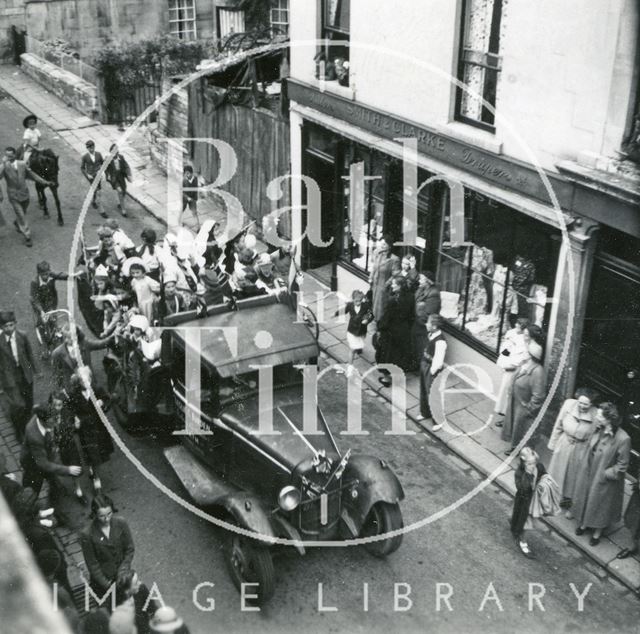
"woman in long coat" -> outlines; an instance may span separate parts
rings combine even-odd
[[[597,414],[598,428],[589,441],[587,459],[582,464],[577,476],[574,504],[574,514],[579,524],[575,534],[582,535],[587,527],[594,529],[590,545],[595,546],[599,543],[603,530],[619,521],[622,513],[625,474],[629,465],[631,441],[629,435],[620,428],[621,418],[615,405],[607,402],[600,405]]]
[[[595,430],[595,417],[597,410],[593,403],[595,395],[590,389],[582,388],[577,391],[574,399],[567,399],[560,410],[548,443],[548,447],[553,453],[549,466],[549,473],[557,483],[565,504],[570,505],[574,495],[577,474],[582,464],[586,461],[589,448],[589,440]],[[566,517],[573,519],[570,510]]]
[[[426,346],[428,337],[426,329],[426,325],[429,315],[434,314],[440,314],[441,304],[440,288],[435,282],[435,275],[431,272],[427,271],[418,275],[418,287],[415,293],[415,318],[412,329],[412,343],[414,351],[414,364],[418,369]]]
[[[529,447],[524,447],[520,454],[520,461],[518,467],[514,473],[516,489],[514,504],[510,525],[512,534],[521,552],[528,557],[533,556],[524,537],[524,533],[529,516],[532,499],[536,486],[546,471],[544,466],[539,460],[538,454]]]
[[[533,423],[544,401],[546,386],[546,374],[541,364],[542,354],[542,346],[535,341],[531,340],[528,345],[529,359],[521,364],[514,374],[509,397],[502,435],[502,439],[511,442],[511,448],[505,452],[508,456],[525,436]],[[535,445],[535,433],[529,441],[531,445]]]
[[[382,318],[389,293],[388,282],[391,277],[400,271],[400,265],[399,258],[391,252],[393,244],[393,240],[389,235],[385,235],[380,241],[373,257],[373,262],[371,275],[369,281],[371,286],[372,296],[372,308],[375,320],[378,321]]]
[[[413,296],[407,289],[405,279],[399,276],[391,279],[389,300],[378,324],[378,338],[376,352],[376,364],[393,364],[406,371],[411,368],[413,361],[411,342],[411,324],[414,313],[414,303]],[[383,375],[379,381],[384,385],[390,385],[389,371],[380,370]]]

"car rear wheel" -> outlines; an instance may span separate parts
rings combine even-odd
[[[258,605],[262,605],[272,597],[275,589],[275,573],[271,554],[268,548],[256,543],[248,538],[234,533],[227,540],[225,551],[225,560],[234,584],[240,591],[242,583],[259,584],[255,586],[250,586],[245,590],[248,595],[258,595],[254,602]]]
[[[403,528],[403,521],[401,511],[398,503],[393,503],[379,502],[374,504],[366,518],[359,537],[369,537],[381,535]],[[365,549],[371,554],[380,558],[385,557],[396,551],[401,546],[403,535],[401,534],[389,538],[364,544]]]

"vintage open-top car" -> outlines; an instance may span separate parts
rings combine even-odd
[[[162,359],[170,374],[178,419],[182,429],[181,444],[164,450],[167,457],[195,504],[214,515],[257,534],[255,540],[229,530],[225,552],[226,559],[234,584],[257,583],[258,602],[265,602],[274,592],[274,573],[269,538],[287,538],[303,555],[305,542],[382,535],[403,527],[399,503],[404,496],[400,482],[385,462],[377,457],[341,452],[321,411],[317,408],[317,434],[303,434],[303,377],[299,365],[316,363],[319,348],[313,335],[303,323],[297,323],[287,295],[258,297],[209,308],[206,316],[197,318],[192,314],[174,315],[164,323],[177,328],[163,333]],[[371,553],[382,558],[400,547],[402,534],[364,544]],[[270,399],[259,392],[259,367],[272,367],[273,384]],[[197,381],[185,379],[187,372],[195,373],[200,365]],[[228,337],[229,332],[238,334],[234,344]]]

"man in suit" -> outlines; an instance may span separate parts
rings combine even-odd
[[[15,228],[24,235],[26,246],[32,247],[30,227],[26,219],[26,215],[29,204],[29,191],[26,182],[27,178],[45,186],[54,184],[43,179],[28,168],[25,162],[17,159],[15,147],[6,147],[4,160],[0,164],[0,179],[4,178],[7,190],[7,197],[16,215]],[[0,189],[0,202],[3,202],[3,195]]]
[[[55,441],[52,426],[53,420],[49,415],[48,409],[42,405],[36,405],[33,409],[33,416],[26,427],[20,460],[23,468],[23,486],[31,488],[37,496],[38,495],[45,479],[49,482],[51,495],[53,504],[59,497],[61,486],[57,477],[64,476],[79,476],[82,470],[80,466],[67,466],[62,464]]]
[[[0,384],[9,402],[9,414],[15,429],[18,438],[22,439],[26,422],[33,405],[33,381],[36,368],[30,344],[26,334],[16,329],[16,321],[15,314],[11,311],[1,311],[0,316],[0,377]]]
[[[103,163],[103,158],[100,152],[95,151],[95,144],[92,140],[88,140],[85,145],[87,152],[82,156],[81,163],[81,172],[90,183],[93,183]],[[99,181],[93,197],[92,207],[100,211],[100,215],[106,218],[107,214],[100,207],[101,184]]]

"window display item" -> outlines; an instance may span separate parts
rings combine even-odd
[[[517,293],[518,305],[518,314],[522,316],[528,316],[528,301],[530,289],[535,279],[535,264],[530,260],[518,255],[515,259],[511,271],[511,282],[514,289]]]
[[[469,320],[475,319],[487,313],[488,303],[488,298],[487,289],[483,275],[491,276],[494,271],[493,251],[487,247],[473,246],[471,265],[472,270],[468,293],[467,315]]]
[[[537,284],[531,286],[530,295],[530,313],[529,318],[531,322],[540,327],[543,325],[544,314],[547,301],[548,290],[546,286]]]

